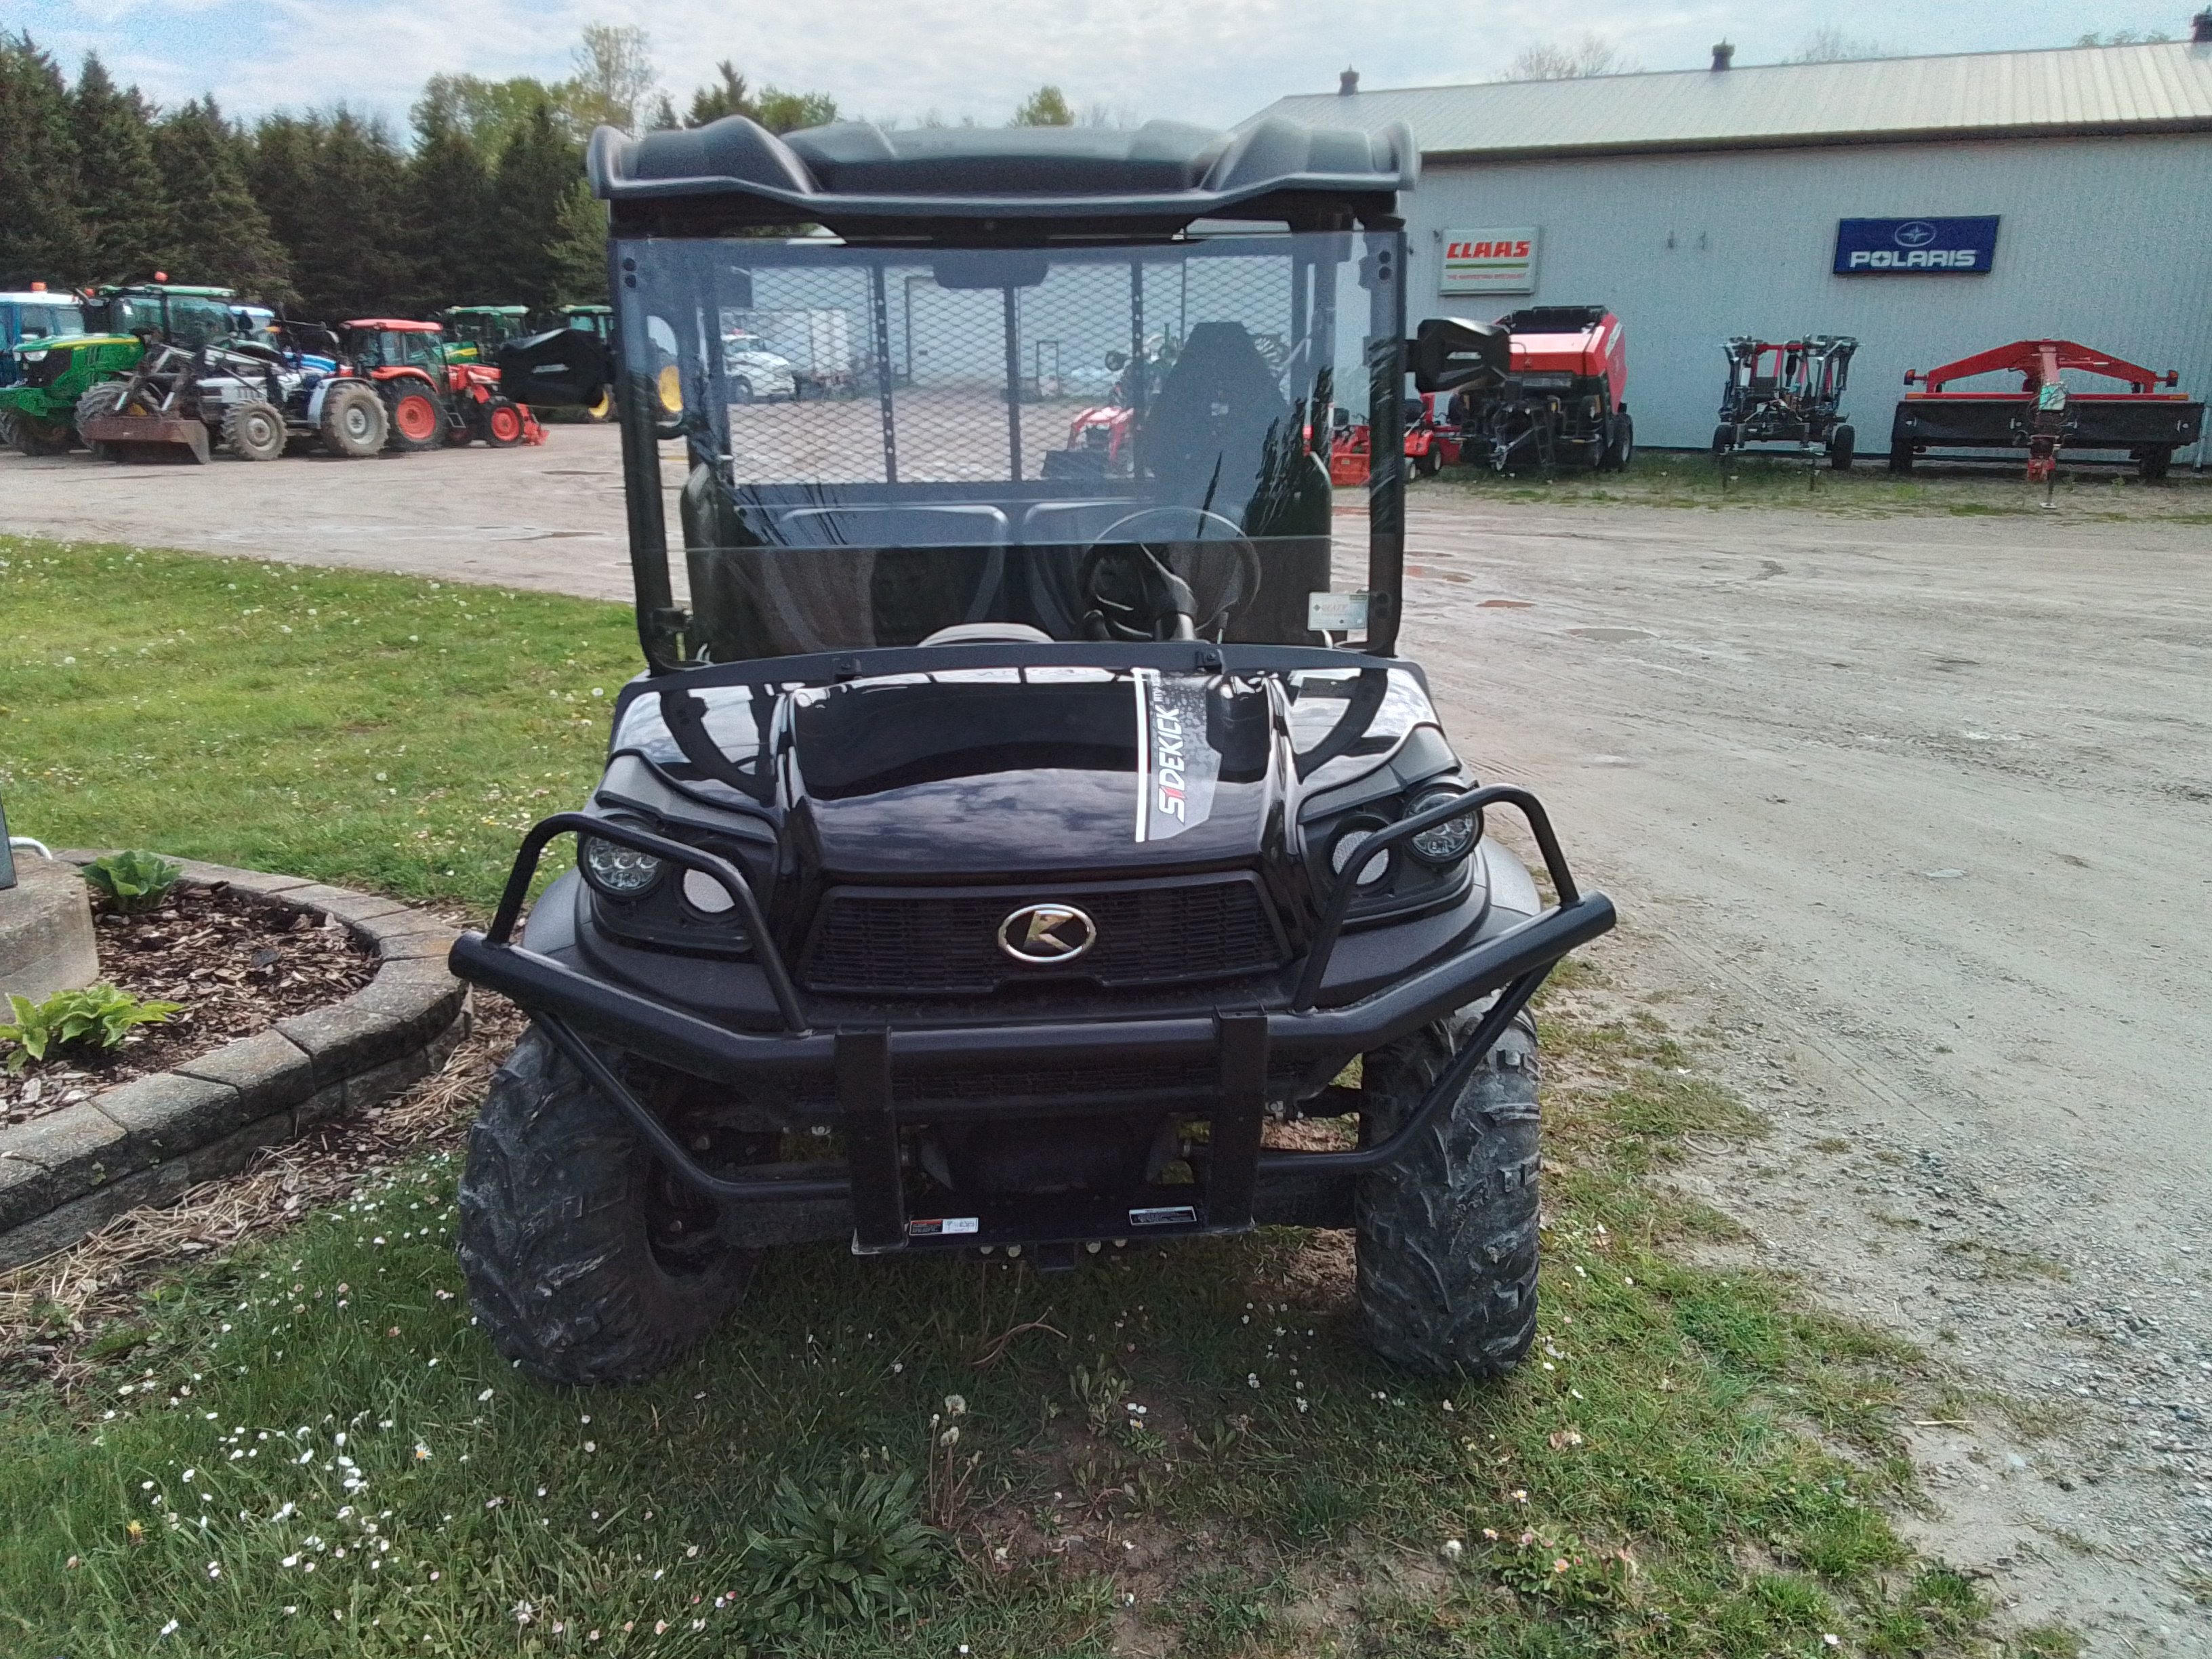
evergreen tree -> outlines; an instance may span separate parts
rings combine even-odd
[[[21,289],[33,280],[76,283],[87,276],[85,240],[76,208],[79,173],[66,84],[53,60],[25,35],[0,34],[0,287]]]
[[[151,112],[135,88],[118,90],[96,54],[86,56],[71,104],[73,135],[81,160],[79,210],[85,238],[87,276],[94,283],[143,280],[173,245],[178,229],[155,155]]]
[[[493,225],[495,262],[514,301],[538,308],[574,298],[580,260],[574,243],[580,227],[574,200],[580,168],[580,153],[547,102],[541,102],[514,132],[501,159],[493,194],[496,207]]]
[[[174,281],[234,286],[244,295],[274,302],[291,296],[291,263],[249,185],[248,147],[224,118],[212,97],[189,101],[153,127],[153,147],[166,195],[177,216],[165,264]]]
[[[249,167],[251,186],[269,222],[273,234],[292,258],[298,314],[328,321],[328,315],[301,292],[299,251],[308,239],[316,197],[315,165],[319,129],[317,120],[280,114],[264,117],[255,129]]]
[[[412,309],[429,310],[459,304],[504,302],[504,281],[493,264],[489,228],[489,178],[485,164],[465,128],[433,114],[430,126],[418,126],[415,150],[406,167],[403,216],[404,247],[412,263]]]
[[[753,116],[756,112],[744,77],[738,74],[731,60],[725,59],[718,64],[718,82],[696,89],[684,125],[695,129],[733,114]]]
[[[388,130],[378,120],[364,120],[342,106],[319,122],[313,173],[314,187],[303,241],[295,246],[300,288],[319,313],[331,320],[378,314],[391,310],[414,287],[412,263],[401,247],[406,198],[405,164]]]

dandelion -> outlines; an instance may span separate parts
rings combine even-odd
[[[1442,1547],[1442,1553],[1448,1561],[1457,1562],[1462,1557],[1464,1547],[1462,1541],[1455,1537],[1445,1540]]]
[[[1247,1383],[1249,1388],[1256,1389],[1260,1387],[1260,1380],[1255,1373],[1248,1373]]]
[[[963,1396],[956,1394],[945,1397],[945,1405],[947,1414],[956,1417],[964,1414],[967,1410],[967,1403]]]
[[[1821,1638],[1824,1645],[1832,1648],[1837,1648],[1840,1646],[1840,1638],[1837,1634],[1824,1632]]]
[[[536,1610],[532,1602],[525,1598],[515,1602],[511,1613],[519,1625],[526,1625],[532,1622],[536,1614]]]

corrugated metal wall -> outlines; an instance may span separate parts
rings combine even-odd
[[[1867,147],[1470,164],[1431,161],[1406,207],[1412,252],[1410,314],[1492,317],[1528,304],[1608,304],[1624,320],[1630,346],[1630,404],[1641,446],[1707,447],[1723,378],[1719,342],[1735,333],[1778,339],[1813,331],[1857,336],[1849,404],[1862,454],[1884,453],[1903,374],[2022,337],[2066,337],[2160,370],[2177,368],[2192,396],[2212,397],[2212,134]],[[1984,276],[1836,276],[1830,270],[1838,218],[2002,215],[1996,270]],[[1534,224],[1541,229],[1536,295],[1472,301],[1437,296],[1445,230]],[[2204,445],[2185,459],[2212,462]]]

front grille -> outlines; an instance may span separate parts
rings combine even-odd
[[[1287,951],[1268,902],[1253,878],[1238,877],[1103,888],[975,894],[878,893],[853,889],[835,890],[826,901],[802,957],[801,977],[814,990],[884,994],[984,994],[1005,984],[1056,976],[1080,976],[1115,988],[1170,985],[1273,971],[1286,961]],[[997,930],[1012,913],[1024,905],[1048,902],[1078,905],[1093,919],[1097,941],[1082,958],[1062,968],[1028,969],[1000,950]]]
[[[42,388],[55,384],[70,365],[73,355],[70,350],[49,349],[42,360],[26,364],[22,380],[27,386]]]
[[[1219,1091],[1219,1068],[1213,1062],[1074,1066],[1063,1068],[978,1068],[895,1073],[893,1097],[896,1105],[910,1109],[947,1104],[982,1103],[1045,1106],[1072,1102],[1093,1103],[1110,1097],[1125,1098],[1137,1104],[1204,1102]],[[785,1102],[799,1107],[830,1104],[837,1099],[833,1079],[808,1078],[787,1085]]]

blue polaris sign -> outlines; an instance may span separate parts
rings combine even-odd
[[[1833,270],[1837,275],[1873,275],[1987,273],[1992,270],[2000,218],[1990,216],[1899,219],[1844,219],[1838,222]]]

